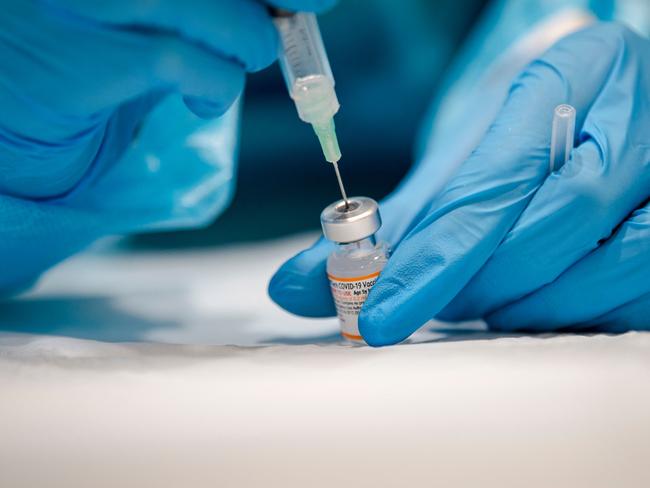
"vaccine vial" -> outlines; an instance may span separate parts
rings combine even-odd
[[[377,280],[379,275],[387,261],[389,253],[388,246],[384,243],[376,241],[375,234],[381,226],[381,221],[378,205],[373,199],[365,197],[352,197],[346,202],[342,200],[334,203],[325,208],[321,214],[321,223],[324,235],[329,240],[337,244],[336,248],[329,256],[327,262],[327,273],[341,328],[342,337],[350,341],[361,344],[365,343],[358,330],[358,316],[370,290]]]

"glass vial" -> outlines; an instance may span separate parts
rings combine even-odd
[[[354,197],[349,199],[347,208],[344,201],[335,202],[323,210],[321,217],[321,223],[325,237],[338,245],[327,259],[327,273],[341,328],[342,337],[356,343],[364,343],[358,328],[358,316],[370,290],[375,283],[388,258],[389,251],[385,243],[377,242],[374,235],[381,226],[381,220],[377,203],[372,199],[365,197]]]

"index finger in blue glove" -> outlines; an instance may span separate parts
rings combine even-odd
[[[160,12],[150,13],[134,12],[137,2],[105,2],[96,5],[83,2],[78,13],[71,9],[77,4],[72,0],[58,0],[70,3],[68,10],[62,11],[58,3],[45,5],[28,2],[11,2],[1,16],[7,20],[0,45],[0,55],[13,68],[0,74],[0,82],[8,89],[0,91],[3,108],[0,122],[22,136],[50,142],[77,136],[82,130],[99,124],[108,113],[124,102],[153,91],[178,91],[187,97],[188,104],[202,115],[220,115],[229,107],[242,90],[244,81],[244,62],[218,53],[201,34],[208,26],[201,22],[195,26],[187,16],[177,22],[193,33],[191,39],[157,26],[163,25]],[[276,53],[276,32],[265,8],[252,0],[238,2],[211,2],[205,18],[216,17],[209,27],[221,34],[211,34],[212,43],[216,45],[223,36],[223,45],[246,50],[245,46],[266,52],[266,62],[271,62]],[[244,16],[241,22],[230,25],[227,20],[237,16],[237,11]],[[207,102],[198,110],[192,99],[200,99]],[[17,46],[29,46],[29,56]],[[125,23],[119,24],[111,15],[118,16]],[[88,9],[94,16],[83,16]],[[228,6],[235,11],[225,11]]]
[[[219,55],[238,62],[248,71],[256,71],[270,65],[277,56],[278,40],[276,30],[264,5],[254,0],[185,0],[181,2],[174,0],[159,0],[154,2],[141,0],[114,0],[110,2],[89,2],[82,0],[51,0],[51,5],[61,7],[71,13],[103,24],[118,25],[137,30],[144,34],[147,29],[161,30],[177,34],[187,40],[201,45]]]
[[[564,45],[558,44],[526,69],[513,85],[504,106],[483,140],[430,208],[427,214],[399,245],[367,299],[359,318],[360,331],[367,342],[374,345],[392,344],[401,341],[434,316],[458,293],[484,264],[510,230],[548,174],[548,129],[551,123],[553,107],[565,101],[569,95],[581,107],[587,106],[596,95],[589,90],[595,90],[603,83],[594,83],[575,93],[567,93],[576,83],[568,83],[563,73],[581,73],[587,71],[595,78],[608,76],[608,68],[585,56],[576,58]],[[590,40],[575,34],[572,41],[594,48]]]
[[[238,63],[227,60],[198,44],[186,41],[172,33],[97,25],[70,15],[56,14],[38,2],[9,2],[0,15],[3,27],[0,43],[0,57],[10,69],[0,70],[0,131],[3,142],[0,148],[0,157],[4,168],[0,175],[0,193],[30,197],[56,196],[67,192],[88,170],[96,156],[119,153],[125,146],[109,146],[106,134],[114,128],[109,122],[117,109],[137,100],[158,101],[165,92],[177,91],[188,97],[199,97],[211,102],[213,112],[224,112],[240,94],[244,81],[244,69]],[[141,103],[131,124],[135,128],[154,103]],[[122,141],[127,144],[133,137],[133,131],[123,134]]]

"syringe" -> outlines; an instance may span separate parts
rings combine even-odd
[[[333,117],[338,111],[340,106],[334,88],[335,84],[315,15],[311,13],[299,12],[295,13],[278,9],[273,9],[274,22],[279,33],[281,43],[279,55],[280,64],[290,96],[294,101],[300,119],[311,124],[319,140],[325,159],[333,164],[341,192],[346,205],[348,201],[338,166],[341,154],[336,134]]]

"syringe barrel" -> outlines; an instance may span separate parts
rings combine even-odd
[[[294,100],[299,116],[303,121],[313,124],[320,124],[328,122],[339,110],[339,103],[334,90],[334,80],[315,15],[311,13],[302,12],[294,13],[282,11],[274,11],[274,21],[280,37],[281,42],[279,55],[280,64],[290,96]]]

